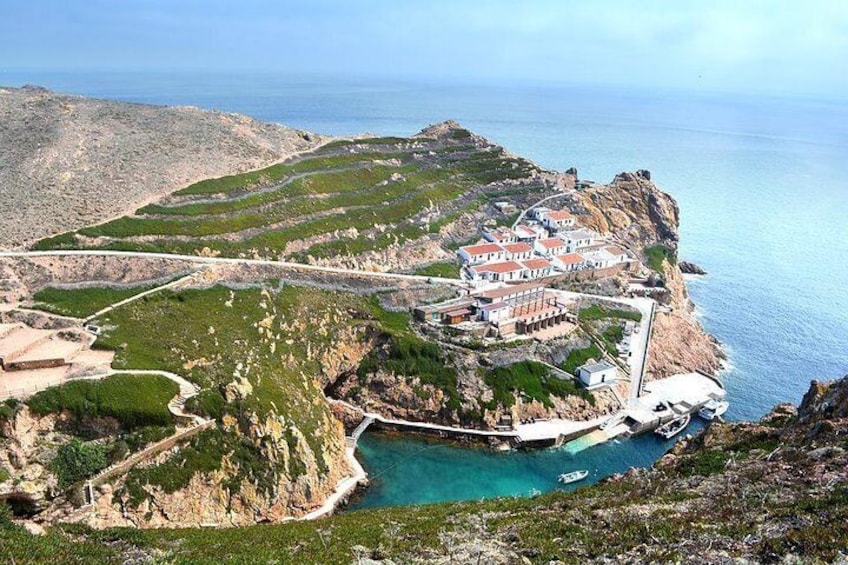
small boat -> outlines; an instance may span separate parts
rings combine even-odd
[[[661,426],[655,430],[655,433],[665,439],[670,439],[684,430],[690,422],[691,417],[688,413],[683,416],[674,419]]]
[[[585,479],[588,475],[588,470],[580,470],[567,473],[560,474],[557,479],[559,483],[568,484],[573,483]]]
[[[723,415],[729,407],[729,403],[725,401],[710,400],[699,410],[698,414],[703,420],[711,421]]]

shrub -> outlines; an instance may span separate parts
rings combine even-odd
[[[582,321],[594,321],[612,318],[635,321],[640,323],[642,316],[641,312],[635,310],[613,309],[600,305],[597,304],[581,309],[579,313],[579,319]]]
[[[64,488],[93,475],[107,466],[106,446],[83,442],[78,439],[73,438],[70,443],[60,446],[56,456],[51,465],[52,471],[56,474],[60,488]]]
[[[98,381],[74,381],[42,391],[33,396],[27,403],[35,414],[57,413],[66,410],[72,413],[77,419],[92,418],[107,416],[115,418],[126,430],[149,425],[166,426],[173,420],[166,404],[179,392],[179,387],[167,378],[156,375],[131,375],[117,374]]]
[[[590,359],[594,359],[598,360],[602,358],[602,353],[598,347],[592,342],[588,347],[580,349],[571,350],[565,362],[561,365],[561,369],[571,374],[576,374],[577,369],[584,364]]]
[[[644,249],[644,253],[647,260],[647,265],[653,270],[662,273],[664,264],[667,260],[672,265],[676,264],[676,256],[666,245],[658,244]]]
[[[543,404],[547,407],[553,406],[550,396],[553,395],[562,398],[571,395],[579,395],[594,405],[594,397],[587,391],[580,388],[571,380],[564,380],[550,375],[550,368],[542,363],[531,361],[524,361],[510,365],[496,368],[487,371],[484,377],[484,382],[493,389],[493,400],[505,407],[511,407],[515,402],[514,393],[520,393]]]

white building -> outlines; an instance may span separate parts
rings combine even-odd
[[[519,242],[532,243],[539,239],[547,238],[547,232],[542,228],[538,226],[519,225],[514,230],[518,237]]]
[[[562,240],[558,238],[547,238],[534,241],[534,248],[536,252],[543,256],[550,257],[562,254],[566,252],[566,243]]]
[[[582,254],[588,267],[595,269],[604,269],[619,263],[616,257],[604,248],[602,248],[597,250],[586,252]]]
[[[556,235],[566,244],[567,252],[571,253],[583,248],[592,246],[593,242],[597,240],[599,236],[590,230],[583,228],[561,231]]]
[[[482,243],[478,244],[460,247],[457,253],[462,263],[470,265],[480,264],[491,261],[499,261],[504,259],[505,251],[501,246],[493,243]]]
[[[530,279],[534,279],[550,275],[553,269],[551,262],[545,259],[539,258],[534,258],[520,262],[525,269],[524,277]]]
[[[571,253],[567,254],[554,256],[551,261],[554,267],[559,270],[565,272],[574,272],[583,269],[586,265],[586,261],[582,254],[576,253]]]
[[[502,261],[504,262],[489,263],[467,267],[473,281],[482,279],[494,282],[503,281],[501,282],[515,281],[524,278],[526,269],[520,264],[514,261]]]
[[[517,242],[518,240],[518,235],[511,229],[507,227],[499,227],[493,230],[488,230],[484,231],[483,236],[487,241],[502,244]]]
[[[578,376],[585,386],[592,387],[602,384],[615,383],[617,379],[617,367],[606,360],[602,360],[596,363],[586,364],[578,368]]]
[[[614,263],[619,263],[626,262],[630,261],[630,258],[625,250],[620,247],[616,245],[605,246],[603,249],[613,256]]]
[[[533,248],[527,243],[520,242],[518,243],[513,243],[502,245],[504,252],[504,259],[518,261],[529,259],[533,256]]]
[[[494,302],[494,303],[482,305],[479,309],[482,321],[495,322],[509,318],[513,308],[506,302]]]
[[[564,210],[555,210],[547,212],[543,217],[542,222],[543,226],[553,233],[558,232],[558,231],[575,225],[575,218],[568,212]]]
[[[532,218],[536,220],[541,222],[546,214],[552,210],[548,207],[540,206],[542,207],[537,207],[532,210],[530,214]]]

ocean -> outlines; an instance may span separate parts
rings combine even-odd
[[[321,76],[79,73],[0,73],[0,85],[40,84],[58,91],[134,102],[188,105],[234,112],[327,134],[344,135],[366,132],[388,135],[411,135],[431,123],[452,119],[544,167],[561,170],[576,165],[581,178],[608,182],[617,172],[649,169],[656,184],[676,198],[681,208],[681,257],[703,266],[709,275],[688,282],[702,325],[722,342],[731,363],[723,376],[731,400],[730,419],[757,419],[779,402],[799,402],[812,379],[833,379],[848,374],[848,131],[848,100],[703,92],[579,86],[477,85],[371,80]],[[556,475],[577,468],[590,469],[592,481],[629,467],[651,465],[670,445],[649,436],[596,447],[572,457],[561,450],[499,454],[412,439],[396,439],[366,433],[361,440],[361,458],[375,482],[356,507],[423,503],[532,493],[557,488]]]

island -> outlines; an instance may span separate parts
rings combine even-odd
[[[575,453],[614,438],[648,432],[724,399],[721,348],[695,320],[678,258],[679,209],[674,199],[655,186],[648,171],[623,172],[606,184],[543,168],[448,120],[407,137],[362,136],[341,140],[219,113],[97,101],[28,88],[0,90],[7,139],[20,137],[38,113],[40,144],[13,144],[14,167],[0,170],[0,180],[30,187],[19,223],[3,237],[0,319],[0,497],[32,532],[68,523],[88,534],[108,528],[220,527],[327,517],[369,479],[356,458],[357,438],[369,427],[478,442],[498,450],[560,446]],[[575,517],[581,500],[598,508],[625,492],[696,496],[675,477],[755,471],[727,454],[771,462],[784,445],[798,445],[811,420],[832,419],[812,398],[844,395],[843,388],[818,387],[798,413],[784,407],[761,424],[717,426],[679,446],[653,470],[633,472],[573,498],[556,494],[512,503],[513,524],[539,511],[548,516],[560,504],[571,534],[594,528]],[[591,545],[541,546],[519,537],[481,545],[482,551],[592,557]],[[646,533],[623,528],[623,515],[603,515],[596,518],[623,533],[617,551],[630,556]],[[677,507],[655,536],[667,536],[693,517]],[[55,216],[43,222],[38,207],[64,202]],[[395,511],[404,530],[422,510]],[[76,142],[85,158],[75,163],[63,153]],[[479,535],[469,531],[456,545],[465,552]],[[500,517],[494,503],[480,503],[479,512]],[[494,527],[501,535],[511,528],[506,520]],[[177,119],[162,144],[160,131]],[[350,547],[332,546],[349,560]]]

